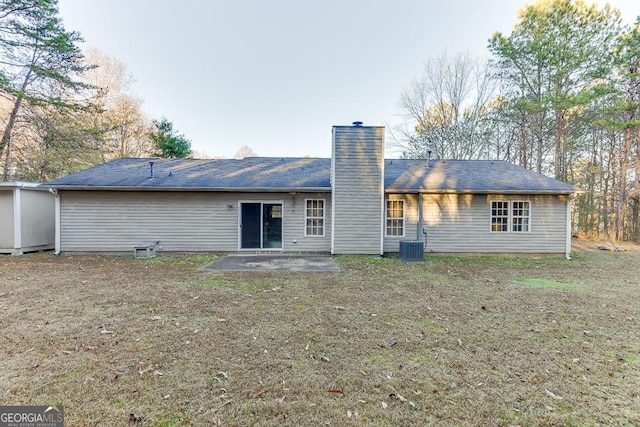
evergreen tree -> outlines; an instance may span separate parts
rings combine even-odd
[[[540,173],[543,169],[546,153],[551,153],[554,176],[562,180],[568,180],[571,157],[574,147],[570,144],[577,139],[570,126],[571,116],[603,94],[602,85],[610,75],[612,60],[610,53],[621,31],[619,11],[606,5],[600,10],[596,4],[588,5],[580,0],[539,0],[533,4],[525,6],[520,12],[519,20],[510,35],[495,33],[489,42],[489,48],[495,56],[500,78],[510,90],[506,95],[513,107],[524,114],[526,126],[534,137],[537,168]]]
[[[155,156],[166,158],[187,158],[191,153],[191,143],[185,136],[176,132],[173,128],[173,123],[163,117],[160,121],[154,119],[153,124],[155,129],[151,131],[150,136],[156,151],[154,153]]]
[[[11,143],[14,130],[22,109],[26,106],[53,106],[57,108],[76,108],[80,105],[73,100],[72,93],[88,87],[78,79],[89,68],[85,63],[83,54],[77,45],[83,40],[79,33],[66,31],[58,15],[57,0],[0,0],[0,89],[3,95],[11,101],[12,107],[0,143],[0,152],[4,161],[3,180],[7,179],[11,164]]]

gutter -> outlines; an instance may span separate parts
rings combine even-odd
[[[60,196],[56,188],[49,188],[49,192],[54,195],[55,199],[55,246],[54,255],[60,255],[61,249],[60,239],[61,233],[61,228],[60,223],[61,225],[60,204]]]
[[[464,195],[468,194],[477,195],[568,195],[575,194],[577,191],[565,190],[475,190],[471,189],[449,190],[403,189],[385,189],[385,194],[414,194],[417,192],[424,194],[451,194]]]
[[[27,188],[33,190],[42,190],[47,191],[42,188],[40,188],[40,184],[27,182],[16,181],[14,182],[0,182],[0,188],[3,187],[11,189],[14,188]]]
[[[294,192],[298,193],[305,192],[332,192],[332,187],[283,187],[247,188],[238,187],[238,188],[221,187],[223,188],[211,187],[156,187],[134,186],[77,186],[55,185],[45,185],[46,188],[58,190],[93,191],[140,191],[179,192],[232,192],[237,193],[241,192],[248,193],[253,193],[257,192],[270,193]]]

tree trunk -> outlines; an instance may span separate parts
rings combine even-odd
[[[563,112],[561,109],[555,109],[555,121],[554,130],[555,136],[554,171],[554,177],[559,180],[566,180],[566,175],[564,166],[565,164],[565,142],[564,138],[565,126]]]
[[[8,177],[10,168],[11,158],[11,139],[12,133],[17,117],[19,111],[22,103],[23,97],[17,97],[12,110],[0,144],[0,153],[4,154],[4,160],[3,174],[2,181],[6,181]]]
[[[632,203],[631,221],[630,232],[631,239],[637,242],[640,240],[640,220],[639,216],[640,210],[640,199],[634,199]]]
[[[11,160],[11,139],[14,126],[23,101],[24,94],[31,80],[32,73],[32,69],[29,69],[20,88],[20,95],[17,95],[14,104],[13,108],[11,113],[1,141],[0,142],[0,154],[4,153],[5,161],[3,169],[3,174],[2,181],[7,181]],[[34,61],[37,51],[36,49],[33,54],[32,62]]]
[[[627,189],[627,177],[632,146],[633,134],[633,128],[627,128],[624,133],[624,148],[620,154],[620,166],[618,184],[618,200],[615,237],[619,240],[624,240],[629,200]],[[633,114],[631,114],[631,120],[633,120]]]

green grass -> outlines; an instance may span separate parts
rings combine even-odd
[[[577,289],[583,287],[580,285],[575,283],[558,281],[559,280],[537,277],[532,278],[524,278],[517,281],[518,285],[534,288],[551,289]]]

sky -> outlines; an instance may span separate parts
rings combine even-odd
[[[533,0],[331,0],[315,1],[293,0],[184,0],[180,2],[164,0],[59,0],[59,11],[66,29],[80,32],[84,39],[83,48],[97,47],[101,52],[122,61],[135,80],[130,91],[143,100],[143,108],[150,120],[165,117],[173,123],[176,130],[191,140],[192,148],[207,156],[232,158],[241,146],[247,145],[259,156],[290,157],[331,157],[331,127],[361,121],[366,125],[392,127],[401,120],[400,95],[422,71],[425,61],[447,52],[451,54],[466,52],[475,57],[488,57],[487,41],[496,30],[508,34],[517,20],[517,11]],[[632,23],[640,14],[640,0],[610,0],[609,4],[620,9],[625,23]]]

